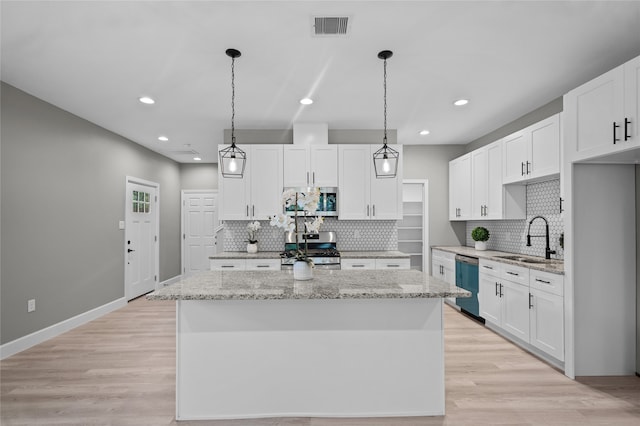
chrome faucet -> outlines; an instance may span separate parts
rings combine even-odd
[[[556,254],[556,251],[550,249],[549,232],[549,227],[547,219],[542,216],[536,216],[530,220],[529,225],[527,236],[527,241],[526,246],[531,247],[531,237],[545,237],[545,241],[546,245],[545,250],[545,259],[551,259],[551,254]],[[545,224],[545,235],[530,235],[531,224],[538,218],[544,220]]]

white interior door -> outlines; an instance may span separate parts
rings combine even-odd
[[[218,243],[216,239],[216,234],[219,227],[217,201],[217,191],[211,190],[204,191],[192,190],[184,190],[182,194],[182,254],[182,263],[183,275],[186,276],[209,269],[209,257],[217,252],[216,247]]]
[[[158,241],[159,225],[158,202],[159,184],[130,177],[127,177],[126,186],[125,231],[125,296],[130,300],[154,290],[158,279],[158,270],[159,258]]]

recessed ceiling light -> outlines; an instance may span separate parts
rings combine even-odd
[[[469,101],[466,99],[459,99],[454,102],[454,105],[458,106],[462,106],[468,104]]]
[[[419,134],[424,136],[425,135],[431,134],[430,133],[430,131],[425,129],[425,130],[420,131]]]
[[[196,161],[201,161],[201,158],[199,157],[194,157],[193,160]]]
[[[313,100],[310,98],[304,98],[299,101],[302,105],[309,105],[313,104]]]
[[[149,97],[145,96],[141,97],[140,96],[139,100],[141,103],[148,104],[154,104],[155,102],[155,100]]]
[[[165,142],[169,140],[168,137],[164,136],[159,136],[158,139],[160,141]]]

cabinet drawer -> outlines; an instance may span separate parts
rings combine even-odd
[[[372,270],[376,268],[375,259],[341,259],[341,269],[345,270],[354,269],[365,270],[367,269]]]
[[[281,261],[278,259],[246,259],[246,271],[265,270],[281,270]]]
[[[244,259],[210,259],[210,270],[245,270],[246,266],[246,263]]]
[[[455,254],[453,253],[443,251],[434,249],[432,251],[432,259],[443,265],[446,268],[451,269],[455,269]]]
[[[512,282],[528,286],[529,284],[529,268],[511,265],[509,264],[502,264],[502,269],[501,278]]]
[[[395,259],[376,259],[375,261],[376,269],[410,269],[410,259],[404,258],[397,258]]]
[[[563,290],[564,276],[562,275],[546,272],[534,270],[530,270],[530,287],[542,291],[559,296],[563,296]]]
[[[483,259],[479,259],[479,273],[485,275],[494,277],[499,278],[501,277],[502,267],[501,263]]]

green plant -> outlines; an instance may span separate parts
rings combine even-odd
[[[474,241],[486,241],[489,239],[490,235],[489,230],[483,227],[477,227],[472,230],[471,235],[471,236]]]

